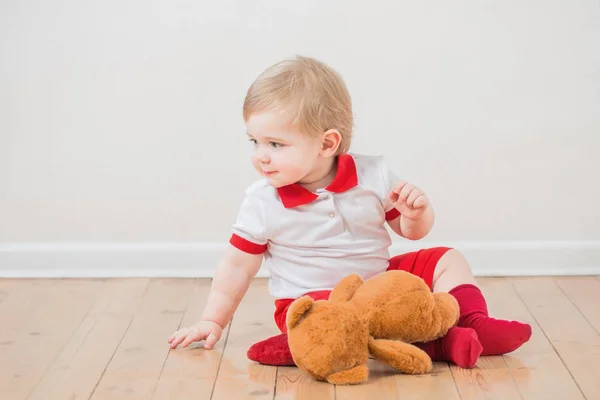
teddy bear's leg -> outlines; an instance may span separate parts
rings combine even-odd
[[[432,368],[432,362],[430,357],[422,350],[410,344],[395,340],[377,339],[370,338],[369,343],[369,351],[378,359],[401,372],[409,374],[421,374],[431,372]]]
[[[331,301],[346,302],[350,300],[355,292],[364,282],[360,276],[356,274],[350,274],[340,281],[331,292],[329,299]]]
[[[369,373],[368,368],[366,364],[362,364],[357,366],[350,369],[332,374],[327,377],[327,381],[330,383],[340,385],[352,384],[356,384],[364,382],[368,380]]]

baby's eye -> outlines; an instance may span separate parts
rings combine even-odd
[[[270,142],[270,145],[274,148],[279,148],[283,146],[282,144],[274,142]]]
[[[249,139],[249,141],[255,145],[257,144],[257,141],[254,139]]]

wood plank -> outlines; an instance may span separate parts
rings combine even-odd
[[[565,293],[571,302],[577,307],[580,312],[594,328],[596,332],[600,332],[600,280],[594,278],[589,276],[584,277],[576,276],[571,277],[558,277],[554,279],[558,285]]]
[[[40,311],[39,299],[49,297],[54,288],[55,284],[48,281],[41,281],[33,279],[1,279],[2,289],[5,294],[4,300],[0,305],[0,367],[2,364],[2,355],[6,355],[8,351],[12,351],[16,339],[23,336],[23,332],[27,329],[26,324],[30,322],[31,318]],[[5,369],[0,370],[0,381],[7,378],[12,371]],[[5,394],[0,385],[0,399]]]
[[[280,333],[273,320],[274,303],[268,292],[268,280],[258,278],[253,281],[239,306],[231,323],[229,334],[214,389],[212,399],[215,400],[273,398],[274,394],[277,367],[258,365],[247,358],[247,350],[254,343]]]
[[[10,344],[0,353],[0,370],[3,376],[0,380],[0,397],[13,400],[25,399],[35,387],[81,323],[88,312],[105,282],[98,280],[73,280],[54,279],[30,282],[33,289],[26,298],[27,303],[22,308],[15,304],[15,309],[25,314],[26,322],[17,317],[22,328],[14,329],[7,326]],[[7,297],[4,305],[10,301]],[[36,305],[31,310],[30,305]]]
[[[4,301],[0,305],[0,339],[0,353],[3,346],[9,346],[17,337],[21,336],[21,332],[26,329],[25,324],[30,323],[31,317],[40,311],[40,306],[39,299],[51,297],[51,295],[56,289],[56,281],[31,279],[2,279],[5,295]]]
[[[7,298],[9,294],[18,288],[18,287],[23,286],[23,282],[19,282],[23,280],[13,279],[0,279],[0,305],[1,305],[3,301]]]
[[[532,327],[532,335],[531,340],[512,353],[503,356],[508,368],[524,399],[584,399],[583,395],[560,358],[527,308],[519,298],[512,284],[519,279],[511,278],[479,278],[478,282],[486,298],[490,315],[500,318],[519,321],[529,323]]]
[[[306,373],[296,367],[278,367],[277,374],[276,393],[275,400],[296,400],[335,399],[335,386],[325,382],[316,381]]]
[[[491,314],[500,318],[520,320],[532,324],[533,336],[529,343],[507,356],[483,358],[475,370],[469,373],[437,362],[433,374],[420,376],[401,375],[377,361],[370,360],[371,378],[367,385],[337,387],[313,380],[295,367],[276,368],[257,365],[246,359],[246,350],[252,343],[278,333],[272,318],[273,303],[266,290],[266,281],[257,279],[235,315],[230,334],[234,344],[226,340],[226,332],[215,350],[205,352],[199,343],[187,349],[170,350],[166,340],[177,326],[195,322],[202,310],[208,289],[208,280],[188,280],[188,285],[168,289],[168,280],[155,280],[148,289],[148,296],[141,298],[148,280],[135,280],[137,286],[131,287],[132,280],[21,280],[0,280],[0,361],[0,399],[23,399],[31,392],[29,399],[86,399],[101,376],[94,398],[153,398],[209,398],[215,383],[214,398],[272,398],[280,399],[335,398],[435,398],[475,398],[574,399],[597,398],[595,368],[600,360],[600,345],[598,331],[600,280],[595,277],[531,278],[482,278],[478,280],[486,296]],[[451,374],[455,374],[459,390],[454,387]],[[161,333],[155,332],[170,323]]]
[[[89,316],[103,316],[108,314],[118,316],[131,317],[136,315],[145,296],[149,287],[150,282],[150,278],[132,278],[130,279],[106,279],[107,283],[105,289],[90,311]]]
[[[7,296],[8,296],[9,292],[3,283],[0,283],[0,305],[4,300]]]
[[[128,328],[146,291],[149,279],[115,279],[106,281],[100,297],[68,343],[31,394],[27,400],[64,399],[88,399]]]
[[[433,370],[430,374],[424,375],[399,375],[396,379],[398,398],[404,400],[417,400],[421,399],[436,400],[459,400],[460,398],[450,367],[447,362],[433,362]]]
[[[152,279],[137,313],[94,391],[90,399],[148,399],[153,392],[170,349],[166,344],[166,340],[179,325],[186,309],[194,284],[194,280],[184,279]]]
[[[189,398],[202,399],[209,399],[211,395],[227,339],[229,328],[229,324],[225,329],[219,341],[212,350],[205,350],[202,342],[194,343],[184,349],[180,348],[171,350],[159,379],[155,392],[152,398],[156,400],[163,399],[185,399]],[[196,282],[189,305],[180,326],[190,326],[199,320],[204,309],[210,288],[211,280],[203,279]],[[164,346],[169,346],[165,338]]]
[[[359,385],[336,385],[335,390],[336,400],[358,400],[362,399],[366,400],[381,399],[398,399],[397,375],[399,374],[396,370],[374,359],[369,359],[368,363],[369,371],[369,378],[367,382]]]
[[[600,362],[600,336],[552,279],[542,278],[524,278],[515,281],[514,285],[522,300],[528,308],[563,361],[581,390],[588,399],[600,398],[600,380],[597,373],[597,367]]]
[[[521,399],[522,397],[515,382],[509,372],[506,364],[501,356],[495,356],[491,357],[481,357],[477,365],[472,369],[463,369],[454,365],[450,366],[453,375],[460,395],[460,398],[464,400],[479,399]]]

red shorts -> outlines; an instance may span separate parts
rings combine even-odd
[[[422,278],[432,290],[434,273],[438,260],[451,248],[445,247],[436,247],[434,248],[429,248],[403,254],[394,257],[389,260],[389,265],[387,270],[404,270]],[[283,334],[287,331],[286,323],[286,317],[288,309],[291,304],[295,299],[277,299],[275,302],[275,309],[274,318],[277,325]],[[327,300],[331,292],[330,290],[312,292],[305,294],[316,300]]]

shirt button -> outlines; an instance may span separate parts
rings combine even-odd
[[[330,211],[329,215],[331,218],[335,217],[335,213],[331,212]]]
[[[325,200],[329,199],[329,195],[324,195],[323,198]]]

